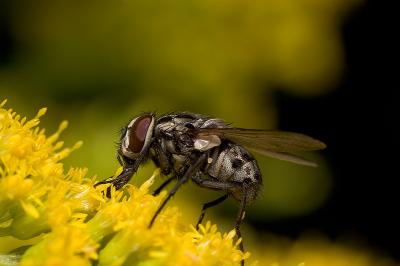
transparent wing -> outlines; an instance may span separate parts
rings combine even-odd
[[[223,139],[227,139],[242,145],[248,149],[266,156],[299,164],[310,166],[316,166],[315,163],[302,158],[294,154],[294,152],[318,150],[323,149],[327,146],[322,142],[306,135],[298,133],[279,131],[273,131],[237,128],[205,128],[203,129],[196,129],[195,133],[198,137],[212,135],[216,135]]]

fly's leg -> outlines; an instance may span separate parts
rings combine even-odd
[[[196,230],[200,229],[199,228],[200,223],[201,224],[203,219],[205,215],[206,210],[211,207],[215,206],[221,203],[228,198],[229,194],[226,194],[212,201],[205,203],[202,208],[201,213],[201,214],[196,225]]]
[[[200,165],[204,162],[206,157],[203,153],[194,163],[190,165],[183,176],[178,181],[169,193],[157,210],[153,216],[150,222],[148,227],[151,228],[154,222],[158,215],[165,206],[166,204],[170,199],[176,192],[180,187],[183,184],[188,181],[189,178],[194,175],[194,174],[198,169]]]
[[[244,217],[245,210],[246,204],[246,192],[244,189],[243,196],[243,197],[240,202],[240,205],[238,213],[235,224],[235,228],[236,234],[238,239],[241,239],[241,241],[239,245],[240,250],[244,253],[244,248],[243,241],[240,228],[241,223]],[[244,266],[244,260],[241,261],[241,266]]]
[[[115,179],[109,179],[113,177],[111,177],[108,179],[104,181],[97,182],[94,186],[95,187],[102,184],[111,184],[118,190],[124,186],[130,179],[134,173],[135,171],[135,169],[130,167],[128,168],[124,168],[121,174],[114,178]],[[108,187],[107,190],[106,195],[109,199],[111,196],[111,187]]]
[[[168,194],[167,196],[158,208],[154,215],[153,216],[148,226],[148,228],[151,228],[156,218],[161,211],[165,206],[166,204],[170,199],[176,192],[182,184],[183,184],[189,179],[187,178],[189,177],[185,176],[178,180],[178,181],[173,188]]]
[[[249,193],[249,184],[250,179],[245,179],[243,183],[234,182],[228,181],[221,181],[210,179],[203,179],[200,175],[196,175],[191,178],[195,183],[202,187],[218,190],[222,190],[228,192],[238,190],[243,190],[243,195],[240,201],[240,206],[238,214],[236,220],[235,225],[235,229],[238,240],[242,238],[240,227],[244,214],[247,203],[247,193]],[[240,250],[244,253],[243,241],[241,241],[239,245]],[[244,260],[242,260],[240,265],[244,266]],[[214,201],[221,199],[222,203],[222,197]],[[202,217],[199,218],[202,219]],[[204,210],[204,205],[203,208]]]
[[[176,176],[171,176],[173,177],[170,177],[166,180],[154,191],[152,195],[155,196],[157,196],[164,188],[165,187],[173,180],[176,179]]]
[[[122,156],[119,154],[117,154],[117,159],[120,165],[123,166],[124,164],[124,162]]]
[[[241,184],[237,182],[225,181],[219,181],[215,179],[205,179],[200,175],[194,175],[196,176],[192,176],[192,180],[198,185],[201,187],[207,188],[215,190],[219,190],[229,192],[232,190],[236,189],[241,187]]]
[[[171,171],[171,165],[168,157],[164,150],[163,150],[158,142],[154,141],[154,145],[153,150],[155,154],[153,155],[151,155],[151,157],[156,166],[160,168],[163,175],[168,175]]]
[[[197,230],[199,226],[204,218],[206,209],[215,206],[220,203],[224,201],[229,195],[230,190],[237,188],[241,184],[228,181],[220,181],[213,179],[205,179],[200,175],[195,175],[191,177],[193,178],[192,179],[195,183],[201,187],[207,188],[215,190],[221,190],[227,192],[229,192],[225,195],[213,201],[207,203],[203,205],[200,217],[196,225]]]
[[[137,170],[139,165],[142,161],[144,157],[142,156],[134,160],[129,159],[119,154],[118,155],[117,157],[119,162],[123,167],[122,173],[120,174],[116,177],[112,179],[111,178],[113,177],[107,178],[109,179],[102,181],[98,182],[93,186],[95,187],[102,184],[111,184],[118,190],[123,187],[126,183],[128,183],[132,176],[136,171]],[[107,188],[106,196],[109,197],[111,196],[111,187]]]
[[[168,157],[160,146],[159,143],[155,142],[153,150],[154,150],[155,154],[152,158],[153,162],[157,165],[156,166],[160,168],[163,175],[167,175],[170,173],[171,169]],[[173,180],[177,177],[176,176],[172,176],[166,180],[153,192],[153,196],[157,196],[163,189],[165,187]]]

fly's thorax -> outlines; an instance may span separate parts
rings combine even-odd
[[[181,155],[189,155],[194,149],[194,141],[189,135],[182,131],[175,131],[173,132],[172,132],[171,136],[166,136],[162,137],[159,139],[160,145],[165,152],[167,153]]]
[[[173,171],[174,169],[175,173],[182,174],[183,168],[185,165],[186,167],[189,157],[189,156],[173,154],[172,155]]]
[[[202,152],[210,150],[212,148],[220,145],[220,139],[216,136],[208,136],[201,139],[194,138],[189,132],[190,130],[198,128],[221,127],[225,127],[226,125],[221,119],[210,119],[204,116],[187,113],[180,114],[173,114],[164,116],[158,119],[158,123],[155,129],[155,137],[160,140],[160,144],[165,151],[174,154],[183,155],[181,154],[187,155],[196,150]]]

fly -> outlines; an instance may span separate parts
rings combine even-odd
[[[95,186],[102,184],[111,184],[118,190],[126,184],[141,164],[150,158],[161,171],[164,176],[171,175],[152,193],[157,196],[172,180],[177,180],[174,186],[169,192],[153,216],[149,224],[150,229],[156,218],[169,200],[183,184],[191,180],[201,187],[224,192],[224,195],[203,205],[200,216],[197,222],[196,229],[201,223],[207,209],[221,203],[230,196],[237,200],[240,205],[235,224],[236,236],[241,239],[240,227],[246,206],[255,201],[262,185],[262,177],[257,162],[250,152],[251,151],[274,158],[298,164],[309,166],[317,166],[314,162],[309,161],[296,155],[295,152],[325,149],[326,145],[322,142],[305,135],[291,132],[236,128],[232,127],[221,119],[211,118],[203,115],[184,112],[168,114],[158,117],[153,113],[143,114],[131,120],[122,130],[117,155],[119,161],[123,167],[122,173],[113,179],[97,182]],[[242,241],[239,248],[244,251]]]

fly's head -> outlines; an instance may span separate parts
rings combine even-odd
[[[125,162],[131,165],[136,168],[146,159],[149,148],[150,147],[154,131],[155,117],[153,114],[144,114],[131,120],[127,126],[122,130],[121,135],[120,141],[119,154],[125,158]]]

